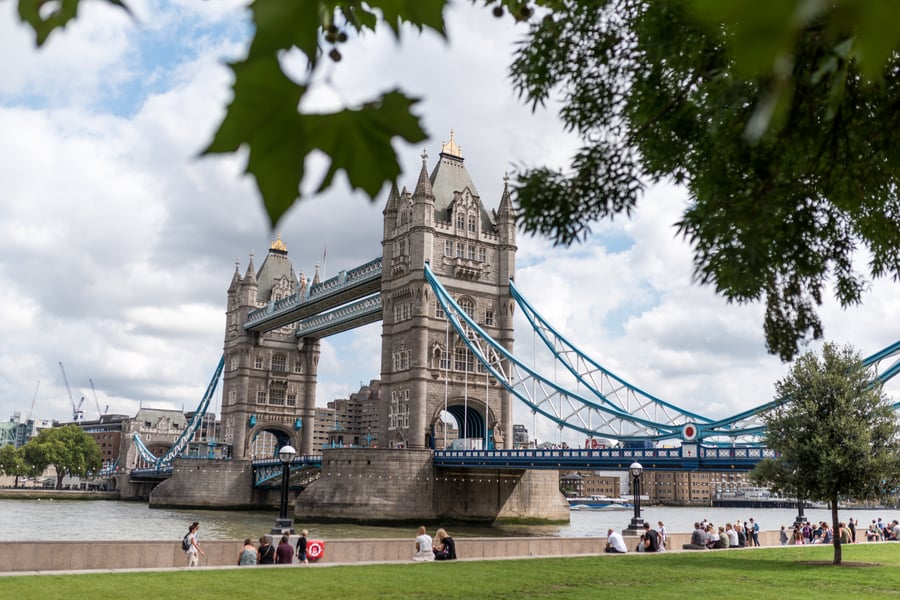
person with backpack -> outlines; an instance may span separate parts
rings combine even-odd
[[[199,557],[206,555],[198,544],[197,538],[200,522],[195,522],[190,525],[189,530],[182,542],[182,547],[186,554],[188,561],[187,567],[197,567],[199,564]]]

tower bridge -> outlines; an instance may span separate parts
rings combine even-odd
[[[252,253],[243,276],[237,263],[228,289],[222,362],[222,441],[232,447],[232,464],[218,463],[203,471],[195,461],[177,459],[178,443],[168,455],[175,466],[172,477],[151,494],[151,504],[204,504],[200,497],[224,498],[223,505],[251,504],[281,465],[253,450],[255,441],[265,434],[275,438],[274,449],[289,444],[299,449],[294,484],[305,489],[296,507],[308,518],[372,518],[373,501],[386,518],[425,518],[444,515],[490,519],[499,516],[558,519],[569,506],[560,498],[554,471],[563,468],[623,469],[638,458],[648,469],[745,471],[772,452],[760,446],[764,430],[761,415],[774,402],[719,421],[685,410],[652,395],[612,373],[557,332],[515,287],[515,218],[506,178],[496,209],[488,211],[467,172],[461,150],[450,135],[430,173],[425,152],[414,189],[392,187],[384,207],[382,256],[325,280],[296,273],[280,236],[272,245],[258,270]],[[377,448],[322,451],[313,444],[318,360],[322,338],[377,321],[382,322],[381,397],[377,405]],[[562,428],[595,437],[653,445],[666,440],[675,440],[681,447],[532,451],[512,450],[512,401]],[[452,492],[473,508],[466,515],[436,499],[425,506],[409,506],[410,499],[445,494],[440,474],[461,469],[487,472],[510,488],[492,499],[458,487]],[[541,374],[514,354],[513,315],[522,313],[555,360],[578,383],[575,390]],[[447,415],[456,420],[461,437],[483,440],[482,450],[435,450],[434,430]],[[867,358],[879,382],[887,381],[900,370],[899,341]],[[431,481],[427,490],[414,490],[408,482]],[[207,405],[218,378],[217,373],[204,398]],[[156,475],[143,474],[150,481],[164,475],[157,464]],[[322,478],[309,476],[318,467]]]

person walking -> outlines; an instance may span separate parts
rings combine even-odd
[[[308,564],[307,549],[308,542],[307,538],[308,534],[308,529],[302,529],[296,545],[296,553],[299,564]]]
[[[753,518],[749,518],[748,532],[752,540],[752,546],[758,547],[760,546],[759,537],[759,533],[760,529],[758,523],[755,522]]]
[[[200,526],[200,522],[195,522],[190,525],[188,534],[189,540],[189,546],[186,552],[188,562],[187,566],[190,568],[199,566],[199,557],[205,555],[205,554],[198,544],[198,531]]]

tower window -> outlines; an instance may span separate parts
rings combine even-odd
[[[453,255],[454,249],[453,242],[451,241],[445,241],[444,248],[444,255],[448,257],[452,257]]]
[[[456,219],[456,228],[462,232],[465,228],[465,217],[462,213],[458,213]]]
[[[468,231],[474,233],[476,232],[476,225],[477,221],[475,216],[469,216],[468,221]]]
[[[494,311],[491,309],[486,309],[484,315],[484,324],[487,326],[494,326]]]
[[[281,372],[286,371],[286,355],[279,353],[273,355],[272,360],[272,371]]]

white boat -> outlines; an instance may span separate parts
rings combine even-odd
[[[584,497],[571,497],[567,498],[571,510],[616,510],[633,508],[633,505],[624,498],[615,498],[599,495],[593,495]]]

